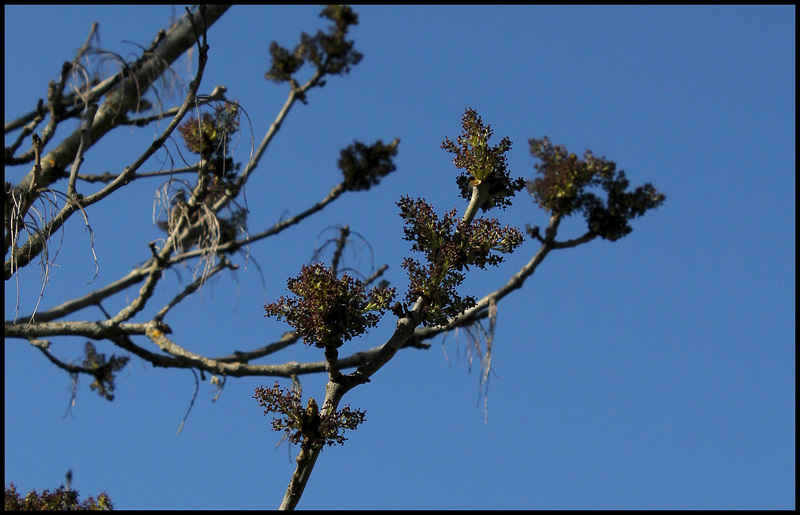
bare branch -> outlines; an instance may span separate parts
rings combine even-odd
[[[116,75],[122,82],[98,109],[91,132],[92,145],[121,123],[127,110],[134,109],[142,92],[178,57],[196,42],[192,25],[197,17],[198,23],[201,17],[199,13],[195,13],[172,27],[160,46],[152,53],[146,54],[128,69],[134,72],[124,70]],[[167,129],[133,165],[129,167],[114,181],[101,191],[80,201],[83,207],[98,201],[125,184],[129,178],[166,140],[192,104],[201,80],[205,62],[205,46],[199,57],[200,63],[195,80],[191,83],[186,101]],[[47,186],[62,175],[61,171],[74,159],[80,146],[81,130],[77,129],[43,159],[42,171],[37,181],[42,186]],[[18,266],[24,266],[42,250],[45,238],[41,233],[28,239],[23,247],[16,250],[12,259],[18,260]],[[48,225],[46,234],[52,234],[77,208],[68,204]],[[206,16],[208,23],[212,23],[227,10],[228,6],[211,6]],[[24,190],[29,189],[36,173],[35,169],[18,184]],[[12,270],[10,261],[6,261],[5,270],[6,279],[11,278]],[[137,88],[124,87],[136,83]]]
[[[86,111],[81,128],[81,137],[79,147],[74,160],[70,174],[67,193],[68,197],[74,197],[76,194],[75,184],[80,167],[84,159],[83,154],[88,149],[91,144],[91,132],[98,105],[93,103],[86,106]]]
[[[211,277],[217,273],[227,268],[234,270],[239,267],[231,262],[223,256],[222,260],[206,274],[203,275],[197,278],[183,289],[168,305],[163,308],[154,316],[153,320],[161,322],[171,308],[172,308],[178,304],[184,299],[196,291]]]

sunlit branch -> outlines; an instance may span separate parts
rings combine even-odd
[[[129,178],[153,153],[160,148],[191,106],[201,80],[207,57],[205,50],[206,46],[200,46],[198,71],[195,80],[191,82],[186,101],[162,135],[153,142],[145,153],[110,184],[95,194],[82,198],[79,205],[85,207],[99,201],[128,182]],[[5,264],[5,279],[11,278],[12,260],[15,268],[23,267],[42,251],[47,236],[57,230],[78,208],[74,203],[67,203],[61,211],[40,231],[29,238],[22,247],[14,250],[14,254]],[[108,98],[98,110],[91,133],[92,143],[96,143],[101,137],[115,127],[123,105],[135,105],[139,93],[126,93],[125,88],[120,88],[118,92]],[[69,161],[73,160],[80,145],[81,133],[80,128],[69,136],[43,159],[43,167],[38,180],[44,187],[61,175],[61,170]],[[156,76],[171,62],[183,53],[189,47],[177,45],[177,49],[169,48],[154,54],[149,54],[140,59],[136,81],[141,87],[150,85]],[[196,12],[195,15],[187,17],[187,21],[172,28],[179,37],[187,37],[193,30],[194,16],[201,17]],[[20,181],[18,186],[26,190],[30,188],[34,178],[33,171]],[[206,20],[216,20],[228,7],[223,7],[205,15]],[[191,43],[196,42],[192,36]]]

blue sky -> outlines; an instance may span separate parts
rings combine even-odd
[[[347,253],[347,264],[368,274],[371,266],[390,265],[386,277],[401,290],[407,282],[400,264],[408,252],[395,202],[404,194],[426,198],[440,212],[465,205],[458,195],[451,156],[440,149],[441,140],[458,136],[463,110],[472,106],[493,129],[495,141],[509,135],[511,175],[534,177],[527,139],[545,136],[579,154],[588,148],[617,162],[634,185],[650,181],[668,196],[664,206],[633,222],[634,233],[614,244],[603,241],[551,253],[523,288],[500,302],[485,424],[477,364],[468,361],[466,335],[436,338],[428,351],[403,350],[367,384],[350,392],[343,401],[366,411],[366,421],[342,447],[325,448],[299,508],[514,509],[795,508],[795,7],[357,7],[360,18],[351,35],[365,59],[347,76],[330,78],[324,89],[311,91],[309,105],[296,105],[246,189],[252,233],[321,200],[339,180],[338,151],[355,140],[401,139],[396,172],[370,193],[349,193],[299,227],[250,248],[265,277],[266,291],[251,261],[234,276],[223,274],[167,317],[177,342],[195,352],[220,355],[273,342],[289,327],[263,315],[263,303],[276,299],[334,225],[347,223],[371,245]],[[5,351],[5,478],[24,491],[57,487],[70,467],[82,497],[107,490],[118,508],[276,508],[294,469],[293,458],[252,397],[255,386],[273,384],[274,378],[230,379],[217,403],[206,379],[180,436],[174,436],[196,389],[191,372],[155,369],[137,358],[119,375],[115,401],[102,400],[82,377],[75,405],[65,417],[72,387],[68,374],[56,369],[25,341],[7,340]],[[133,59],[184,6],[5,6],[5,120],[29,112],[98,20],[103,48]],[[258,142],[286,99],[286,87],[264,81],[271,40],[292,48],[300,34],[324,27],[316,6],[231,8],[209,31],[210,56],[201,91],[208,94],[219,83],[247,110]],[[103,203],[88,210],[100,268],[96,281],[88,237],[79,219],[72,219],[41,303],[43,310],[115,280],[150,254],[145,243],[159,237],[151,222],[155,181],[139,181],[117,196],[113,213]],[[88,153],[82,171],[117,173],[150,143],[157,128],[119,130]],[[502,285],[539,247],[529,240],[499,268],[470,277],[462,291],[480,296]],[[504,223],[545,225],[546,217],[523,192],[512,207],[495,215]],[[20,312],[31,312],[42,281],[35,265],[20,273]],[[191,276],[170,274],[139,322],[151,317]],[[380,345],[394,328],[391,317],[342,352]],[[66,361],[78,358],[85,340],[52,338],[53,352]],[[272,356],[270,363],[323,358],[300,344]],[[302,377],[304,395],[323,397],[324,376]],[[568,219],[559,233],[563,239],[583,234],[583,220]],[[6,319],[14,316],[15,281],[6,281]],[[135,286],[104,306],[114,312],[138,293]],[[197,58],[175,64],[177,75],[187,82]],[[16,182],[29,168],[6,168],[6,180]],[[144,167],[154,171],[166,165],[163,151]],[[233,155],[245,161],[249,151],[246,137]],[[98,320],[100,311],[86,309],[80,317]]]

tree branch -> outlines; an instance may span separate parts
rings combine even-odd
[[[407,315],[398,320],[395,331],[386,343],[365,363],[359,366],[355,372],[343,376],[337,369],[343,365],[338,362],[335,372],[331,371],[334,367],[330,365],[331,359],[326,355],[330,377],[326,387],[326,397],[320,415],[323,419],[335,411],[344,395],[355,386],[365,383],[381,368],[414,336],[417,326],[422,322],[424,309],[428,306],[425,297],[419,297]],[[303,448],[297,458],[297,466],[279,509],[294,509],[300,498],[322,448],[312,447],[309,449]],[[463,224],[469,224],[479,209],[489,198],[487,185],[474,186],[470,202],[462,220]]]
[[[92,145],[121,123],[127,111],[135,108],[142,93],[166,70],[169,65],[195,43],[193,23],[200,24],[203,18],[209,26],[227,10],[228,6],[210,6],[203,15],[198,11],[175,24],[155,51],[144,55],[135,63],[115,75],[121,83],[110,93],[98,110],[90,133]],[[190,91],[187,100],[168,128],[132,166],[128,168],[114,181],[101,191],[80,201],[84,207],[100,200],[128,182],[130,175],[164,143],[189,108],[199,86],[205,59],[205,47],[201,47],[197,77],[190,85]],[[67,204],[45,228],[29,238],[23,247],[12,251],[12,257],[5,263],[5,278],[10,279],[13,269],[25,266],[43,250],[46,237],[61,226],[78,207]],[[42,187],[47,187],[60,177],[67,164],[75,159],[81,143],[81,128],[75,131],[44,157],[41,172],[36,180]],[[17,186],[28,192],[33,183],[36,172],[35,168]],[[204,32],[208,26],[202,25]]]

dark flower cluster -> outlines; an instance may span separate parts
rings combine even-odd
[[[192,117],[181,124],[178,128],[187,148],[192,152],[207,158],[213,153],[226,154],[230,149],[230,139],[239,129],[239,119],[240,111],[237,104],[226,103],[215,108],[214,114],[204,113],[199,119]]]
[[[304,48],[301,43],[295,48],[294,52],[291,52],[277,43],[276,41],[272,41],[269,48],[269,51],[272,58],[272,67],[265,74],[266,78],[277,83],[288,81],[296,71],[301,68],[305,61],[304,54]]]
[[[489,125],[484,126],[480,117],[474,109],[468,108],[462,118],[463,133],[456,139],[457,144],[446,138],[441,147],[457,156],[453,160],[455,167],[466,170],[458,176],[457,181],[462,197],[468,200],[471,198],[473,186],[489,183],[489,197],[482,207],[484,212],[497,205],[503,209],[512,203],[508,199],[524,188],[525,184],[521,178],[510,180],[505,153],[511,148],[511,140],[507,137],[503,138],[497,146],[489,146],[488,142],[492,135],[492,131]]]
[[[299,70],[306,61],[313,63],[321,74],[336,75],[349,72],[352,66],[356,65],[364,57],[361,53],[353,49],[354,42],[345,39],[350,27],[358,24],[358,15],[347,5],[329,5],[319,15],[333,21],[328,34],[320,31],[313,37],[305,33],[301,34],[301,41],[292,52],[281,46],[276,42],[272,42],[269,49],[272,59],[272,66],[266,74],[267,79],[280,83],[292,79],[293,74]]]
[[[523,241],[523,235],[518,229],[508,226],[501,228],[499,221],[495,219],[482,219],[473,220],[469,226],[460,226],[456,241],[468,241],[469,245],[466,255],[466,261],[463,266],[468,269],[468,264],[473,264],[484,270],[487,264],[497,266],[503,261],[503,257],[497,253],[511,254]]]
[[[412,250],[425,254],[428,265],[423,265],[418,261],[406,257],[402,266],[407,269],[411,283],[405,300],[412,305],[419,296],[427,300],[423,325],[438,325],[446,323],[448,318],[454,317],[475,304],[475,299],[469,296],[462,298],[456,290],[466,276],[460,271],[474,265],[484,269],[488,265],[498,265],[503,259],[497,252],[510,253],[523,242],[523,237],[519,230],[509,227],[501,228],[498,221],[493,219],[475,219],[467,226],[457,220],[456,208],[445,214],[441,221],[424,199],[413,200],[405,196],[398,202],[401,217],[406,221],[404,239],[413,242]]]
[[[406,297],[406,302],[412,306],[419,296],[427,299],[427,305],[422,320],[423,325],[430,326],[444,325],[449,319],[456,316],[475,305],[476,299],[472,296],[460,297],[456,288],[464,281],[464,274],[446,266],[441,262],[430,263],[424,266],[418,261],[405,257],[402,266],[407,269],[411,282]],[[398,305],[395,311],[396,316],[405,316],[402,307]],[[452,247],[444,250],[453,251]]]
[[[358,141],[342,150],[338,165],[344,176],[344,183],[347,190],[353,191],[366,190],[375,185],[379,184],[381,178],[385,177],[396,169],[393,159],[397,154],[397,146],[400,139],[396,139],[391,143],[385,146],[380,139],[370,147]]]
[[[309,266],[303,266],[299,276],[288,280],[287,288],[297,296],[293,298],[280,297],[276,302],[264,306],[268,316],[275,316],[286,321],[293,327],[306,343],[321,348],[333,347],[338,348],[346,341],[364,333],[367,328],[375,326],[395,295],[395,288],[375,287],[367,294],[363,283],[345,274],[338,279],[334,271],[320,263],[316,263]]]
[[[89,387],[93,390],[97,390],[99,394],[110,401],[114,401],[115,377],[115,373],[123,369],[129,361],[129,357],[118,357],[113,355],[107,360],[105,354],[97,352],[93,344],[87,341],[85,347],[85,358],[83,361],[83,367],[89,371],[95,379]]]
[[[78,501],[78,492],[74,490],[68,490],[63,485],[54,491],[44,490],[40,495],[34,490],[30,492],[22,499],[13,482],[5,490],[5,511],[63,511],[88,510],[92,511],[113,510],[113,504],[110,497],[104,492],[100,493],[96,500],[91,496],[83,501]]]
[[[178,131],[182,137],[187,148],[192,152],[198,154],[206,154],[213,150],[216,146],[216,131],[213,116],[208,113],[204,113],[199,120],[194,117],[188,119],[178,126]]]
[[[662,204],[666,198],[648,182],[631,192],[626,191],[630,184],[622,170],[616,173],[616,164],[603,158],[597,158],[588,149],[581,160],[573,153],[569,153],[564,146],[551,144],[548,138],[530,140],[531,154],[543,162],[534,166],[541,176],[528,183],[528,189],[540,206],[553,213],[568,216],[580,210],[586,218],[590,231],[605,239],[614,241],[632,232],[628,221]],[[585,190],[591,187],[598,187],[607,193],[605,201],[593,193]]]
[[[311,446],[321,447],[323,445],[343,444],[346,439],[342,434],[346,429],[353,430],[365,420],[365,412],[358,410],[352,410],[348,404],[340,410],[333,410],[326,417],[322,418],[317,403],[313,398],[309,398],[306,409],[302,407],[300,393],[294,388],[287,390],[280,387],[278,382],[271,388],[257,387],[254,397],[265,410],[265,414],[270,413],[281,413],[284,418],[274,418],[272,426],[275,431],[285,431],[288,440],[293,443],[302,442]]]

